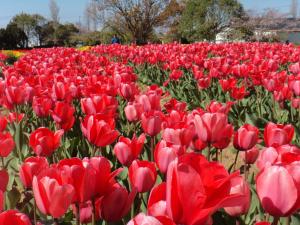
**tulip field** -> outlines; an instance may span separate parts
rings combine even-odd
[[[0,225],[69,225],[73,224],[110,225],[300,225],[300,47],[282,44],[258,43],[229,43],[223,44],[199,43],[184,45],[174,44],[136,46],[118,45],[102,45],[78,49],[72,48],[37,49],[15,53],[0,52]],[[14,54],[14,60],[8,60]]]

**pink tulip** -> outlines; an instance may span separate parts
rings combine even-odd
[[[294,133],[294,128],[292,125],[288,125],[276,124],[269,122],[265,128],[264,133],[264,137],[265,143],[267,147],[276,147],[281,145],[288,144],[292,141]]]
[[[236,131],[234,137],[234,141],[233,143],[235,148],[242,151],[248,150],[255,146],[258,140],[259,131],[256,127],[249,124],[246,124],[239,128],[237,132]]]
[[[263,207],[266,212],[273,216],[279,217],[288,216],[292,214],[297,208],[295,208],[298,200],[299,196],[297,188],[297,183],[294,179],[293,175],[284,166],[278,165],[274,165],[272,166],[266,167],[257,175],[256,180],[256,187],[258,196]],[[288,194],[282,194],[286,192]]]
[[[132,162],[134,160],[138,158],[143,148],[144,143],[146,138],[144,134],[143,134],[138,137],[138,138],[134,135],[131,141],[129,138],[121,137],[119,138],[119,142],[115,145],[113,151],[119,161],[122,165],[129,166]]]
[[[235,206],[224,207],[225,211],[231,216],[239,216],[247,213],[249,209],[250,205],[251,198],[250,194],[250,190],[248,185],[244,178],[240,177],[234,177],[231,181],[231,185],[230,194],[239,194],[243,195],[235,201],[233,201],[229,203]]]
[[[147,192],[151,190],[154,185],[156,181],[157,173],[155,168],[154,163],[147,161],[143,161],[135,160],[135,162],[134,160],[129,168],[129,177],[131,185],[136,188],[139,193]]]

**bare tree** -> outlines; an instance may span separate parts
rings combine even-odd
[[[153,32],[156,27],[162,25],[162,19],[161,15],[170,2],[170,0],[93,0],[97,5],[94,9],[97,9],[97,15],[104,16],[106,25],[113,27],[119,31],[119,32],[129,34],[134,42],[141,43],[145,43],[149,38]]]
[[[55,23],[59,23],[59,12],[60,10],[55,0],[50,0],[49,3],[49,8],[51,16],[51,20],[55,22]]]
[[[85,9],[85,14],[86,24],[89,30],[95,31],[102,27],[103,27],[105,19],[104,17],[105,13],[104,6],[102,3],[102,2],[95,0],[90,0]]]
[[[90,31],[91,29],[91,16],[89,10],[89,5],[87,5],[85,9],[84,14],[85,23],[87,31]]]

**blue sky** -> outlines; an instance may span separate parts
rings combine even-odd
[[[38,13],[42,15],[47,18],[51,17],[50,16],[49,9],[49,0],[0,0],[0,27],[5,27],[12,17],[17,14],[21,12],[32,13]],[[83,22],[83,12],[85,7],[89,0],[56,0],[57,3],[60,9],[60,14],[61,22],[77,22],[81,19]],[[240,0],[246,9],[254,9],[260,11],[266,8],[274,8],[279,10],[283,12],[288,12],[290,7],[290,0]]]
[[[50,18],[49,5],[49,0],[0,0],[0,27],[5,27],[12,17],[17,14],[21,12],[32,13],[37,13],[42,15],[47,18]],[[79,19],[83,20],[84,11],[85,7],[90,0],[56,0],[57,5],[59,6],[60,10],[59,14],[61,22],[78,22]]]

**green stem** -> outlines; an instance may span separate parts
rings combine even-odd
[[[224,151],[220,150],[220,163],[222,163],[222,157],[223,159],[222,154],[223,156],[222,152]]]
[[[5,158],[1,157],[1,165],[4,170],[5,168],[5,166],[4,159]]]
[[[274,221],[273,219],[272,225],[278,225],[278,224],[280,217],[274,217]]]
[[[293,113],[293,109],[291,101],[290,104],[290,111],[291,121],[294,121]]]
[[[34,225],[37,225],[37,209],[36,202],[34,199]]]
[[[298,115],[299,127],[300,125],[300,108],[298,108]]]
[[[76,224],[76,225],[80,225],[81,224],[80,219],[80,203],[77,203],[76,205],[77,211]]]
[[[211,149],[211,145],[209,144],[207,148],[207,160],[210,161],[210,155]]]
[[[291,219],[292,218],[288,217],[286,219],[286,225],[290,225]]]
[[[92,225],[95,225],[96,223],[96,211],[95,206],[96,208],[95,204],[95,200],[93,198],[92,203]]]
[[[246,182],[248,179],[248,170],[247,155],[247,151],[246,149],[245,153],[244,168],[244,173]]]
[[[234,162],[233,170],[235,171],[236,169],[236,165],[239,153],[239,151],[237,151]]]
[[[54,222],[54,225],[58,225],[59,223],[58,219],[57,218],[53,218]]]
[[[151,150],[150,148],[151,153],[150,151],[151,155],[150,154],[151,158],[150,156],[151,159],[151,162],[155,161],[154,160],[154,153],[155,141],[155,137],[151,137]]]

